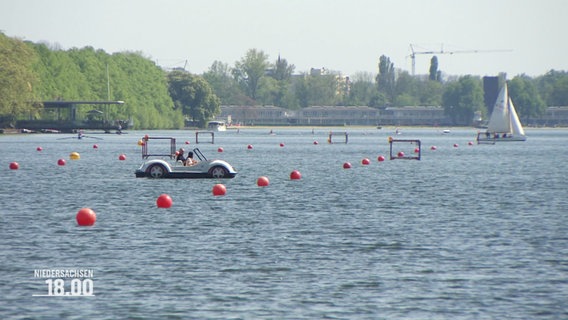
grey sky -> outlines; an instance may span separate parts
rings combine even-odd
[[[506,72],[509,78],[522,73],[532,76],[542,75],[551,69],[568,71],[568,42],[565,34],[568,29],[568,1],[562,0],[280,0],[224,0],[159,0],[0,0],[0,28],[6,35],[36,42],[46,42],[66,48],[90,46],[111,53],[121,51],[137,51],[164,66],[181,66],[188,60],[187,69],[195,74],[205,72],[216,59],[232,66],[252,48],[264,51],[273,63],[279,55],[295,65],[297,73],[321,66],[350,76],[360,71],[376,73],[379,57],[384,54],[390,58],[397,68],[411,71],[410,44],[416,44],[415,51],[438,51],[443,43],[445,52],[468,50],[508,50],[512,51],[448,54],[438,54],[439,69],[450,75],[474,74],[479,75],[495,75],[500,72]],[[416,55],[416,68],[418,75],[427,73],[432,55]]]

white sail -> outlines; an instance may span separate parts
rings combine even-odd
[[[525,134],[524,130],[514,107],[512,100],[509,97],[509,110],[511,127],[511,131],[514,136],[524,136]]]
[[[495,103],[488,125],[487,131],[492,133],[497,132],[506,133],[511,132],[509,110],[507,106],[508,99],[508,95],[507,86],[505,85],[501,90]]]

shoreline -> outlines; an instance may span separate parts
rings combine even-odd
[[[486,129],[466,126],[394,126],[390,125],[384,126],[366,126],[362,125],[344,126],[281,126],[259,125],[257,126],[233,126],[227,127],[227,131],[236,131],[241,129],[246,130],[254,129],[271,130],[323,130],[336,131],[357,130],[361,130],[365,129],[369,130],[388,131],[415,129],[449,130],[460,130],[469,129],[477,131],[483,131]],[[25,134],[62,134],[63,133],[52,132],[21,132],[22,129],[6,128],[0,128],[0,135]],[[187,128],[175,129],[146,129],[124,130],[126,134],[129,131],[158,131],[162,130],[183,131],[212,131],[205,129],[193,128],[185,127]],[[568,127],[524,127],[525,130],[539,129],[544,130],[566,130]],[[91,132],[88,134],[99,133],[105,133],[103,132]]]

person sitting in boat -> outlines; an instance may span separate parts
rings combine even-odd
[[[194,159],[193,158],[193,152],[189,151],[191,152],[188,152],[188,156],[185,161],[184,165],[187,166],[191,166],[196,164],[198,162]]]
[[[185,150],[182,148],[180,148],[176,154],[176,162],[179,161],[181,161],[185,166],[186,161],[186,157],[184,156]]]

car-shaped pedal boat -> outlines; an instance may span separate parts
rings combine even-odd
[[[234,178],[238,172],[227,162],[223,160],[208,160],[198,148],[193,149],[194,158],[197,162],[195,164],[187,166],[180,161],[175,161],[175,139],[171,138],[171,154],[152,154],[148,153],[147,143],[151,138],[146,136],[143,140],[143,158],[147,159],[151,156],[166,156],[170,158],[169,160],[159,159],[154,159],[148,160],[141,165],[135,172],[136,177],[161,178],[183,178],[187,179],[210,178]]]

